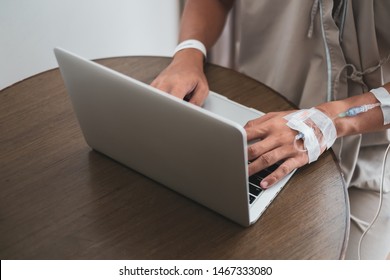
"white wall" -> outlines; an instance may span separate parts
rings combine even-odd
[[[177,42],[179,15],[179,7],[178,0],[0,0],[0,90],[14,83],[30,76],[57,66],[52,49],[57,46],[64,48],[90,59],[128,55],[153,55],[170,56]]]

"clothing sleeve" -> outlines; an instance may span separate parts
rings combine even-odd
[[[381,103],[381,107],[384,119],[384,125],[390,124],[390,94],[384,87],[380,87],[380,88],[373,89],[369,92],[373,93],[377,100]]]

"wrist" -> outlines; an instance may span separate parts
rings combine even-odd
[[[205,46],[201,41],[194,39],[187,39],[189,40],[185,40],[178,44],[174,51],[174,54],[173,54],[175,57],[175,54],[181,51],[189,49],[196,50],[202,54],[204,61],[207,57],[207,50]]]
[[[195,49],[189,48],[188,49],[184,49],[178,52],[174,55],[173,59],[175,63],[184,63],[198,68],[203,69],[204,63],[204,57],[202,53]]]
[[[341,137],[347,135],[348,133],[348,128],[349,128],[344,119],[342,119],[334,118],[341,112],[343,112],[349,108],[347,104],[343,101],[331,101],[333,102],[328,102],[315,107],[326,115],[332,120],[337,132],[337,137]]]
[[[379,108],[374,110],[371,110],[363,114],[351,117],[338,117],[340,113],[345,112],[351,108],[369,104],[374,104],[378,102],[374,95],[370,92],[364,94],[348,98],[347,99],[329,102],[316,106],[316,108],[320,110],[332,119],[337,131],[337,137],[342,137],[344,136],[358,134],[377,130],[378,124],[382,124],[383,120],[382,115]]]

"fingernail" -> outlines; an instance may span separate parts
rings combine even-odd
[[[267,181],[263,181],[260,183],[260,187],[264,189],[267,189],[268,187],[268,182]]]

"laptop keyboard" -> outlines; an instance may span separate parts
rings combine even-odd
[[[249,177],[249,203],[252,204],[260,195],[264,190],[259,187],[260,185],[261,180],[277,169],[280,164],[278,163],[264,169],[253,175]]]

